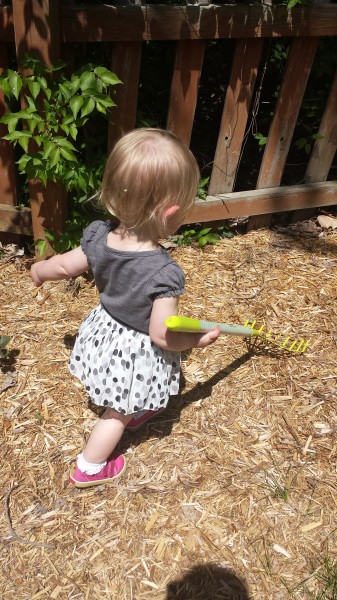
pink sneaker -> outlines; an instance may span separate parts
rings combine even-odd
[[[136,430],[148,421],[161,413],[165,410],[164,408],[153,411],[147,411],[144,415],[137,419],[133,418],[126,426],[126,429],[135,430]]]
[[[77,488],[86,488],[112,482],[123,474],[126,469],[126,460],[123,455],[118,455],[114,458],[110,459],[100,472],[94,475],[90,475],[81,471],[77,466],[77,462],[71,466],[69,477],[69,481]]]

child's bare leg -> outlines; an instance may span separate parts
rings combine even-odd
[[[90,463],[95,463],[97,464],[105,462],[117,445],[121,437],[128,422],[132,419],[132,415],[123,415],[110,408],[107,408],[94,427],[92,431],[86,446],[83,452],[83,456],[86,461]]]

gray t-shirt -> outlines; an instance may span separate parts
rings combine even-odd
[[[156,298],[181,296],[185,291],[185,278],[181,267],[176,263],[165,249],[138,252],[117,250],[107,245],[107,235],[116,226],[111,222],[95,221],[84,230],[81,245],[94,276],[95,282],[100,294],[101,303],[108,312],[119,321],[135,329],[148,334],[150,318],[153,302]]]

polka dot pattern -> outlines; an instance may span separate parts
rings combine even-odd
[[[170,395],[176,395],[179,390],[180,354],[162,349],[152,343],[150,337],[127,326],[123,326],[112,318],[100,304],[90,313],[81,326],[70,358],[69,369],[83,384],[93,402],[97,405],[111,408],[123,414],[130,414],[137,413],[138,418],[145,410],[155,410],[166,406]]]

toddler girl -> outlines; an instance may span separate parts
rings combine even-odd
[[[126,427],[134,428],[139,424],[146,421],[166,406],[170,395],[177,394],[179,389],[180,351],[195,347],[203,348],[215,341],[219,334],[218,328],[206,334],[180,333],[170,332],[165,326],[165,319],[177,313],[178,299],[184,291],[184,272],[159,243],[160,239],[177,230],[195,200],[199,177],[198,166],[191,152],[173,134],[163,130],[147,128],[133,131],[127,134],[116,144],[107,161],[100,194],[103,205],[114,219],[107,221],[95,221],[84,230],[81,246],[64,254],[33,264],[30,273],[34,284],[39,287],[45,281],[71,278],[91,269],[100,295],[100,303],[86,318],[80,328],[70,359],[70,370],[83,383],[93,403],[106,409],[93,429],[86,446],[72,467],[69,478],[76,487],[84,488],[112,481],[124,473],[126,465],[124,456],[114,451]]]

